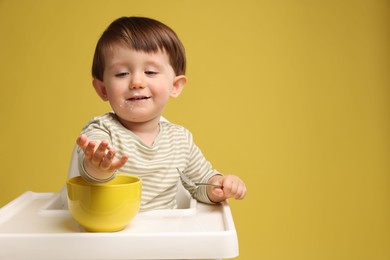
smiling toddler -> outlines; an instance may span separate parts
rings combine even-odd
[[[223,188],[201,186],[196,188],[183,184],[193,197],[202,202],[209,203],[217,203],[229,198],[242,199],[246,196],[246,184],[236,175],[224,175],[213,169],[193,140],[192,134],[183,127],[160,119],[169,98],[178,98],[188,80],[185,75],[186,60],[184,47],[174,31],[164,24],[153,19],[141,17],[123,17],[114,21],[104,32],[96,46],[92,67],[93,85],[100,98],[110,103],[112,112],[93,118],[83,129],[77,141],[80,173],[89,182],[105,182],[114,178],[117,171],[139,176],[143,181],[141,211],[159,209],[176,208],[176,200],[177,184],[180,178],[177,168],[181,170],[195,182],[204,182],[221,185]]]

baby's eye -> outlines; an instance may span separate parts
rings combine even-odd
[[[127,72],[119,72],[121,73],[117,73],[116,72],[115,77],[124,77],[130,74]]]
[[[146,70],[148,71],[145,71],[145,74],[149,76],[157,75],[159,73],[155,71]]]

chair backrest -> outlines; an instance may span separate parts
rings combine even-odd
[[[78,158],[77,151],[78,147],[76,144],[75,146],[72,153],[69,167],[68,172],[68,179],[71,178],[78,176],[80,176],[79,170],[78,167]]]

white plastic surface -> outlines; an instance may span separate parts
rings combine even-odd
[[[229,206],[226,202],[219,205],[209,205],[198,203],[192,199],[188,202],[189,208],[185,208],[173,210],[161,210],[139,213],[133,221],[122,231],[113,233],[87,233],[74,221],[69,212],[64,206],[61,199],[61,193],[36,193],[28,191],[16,199],[0,209],[0,259],[157,259],[211,259],[232,258],[238,256],[238,244],[236,231]]]

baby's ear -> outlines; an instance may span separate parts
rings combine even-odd
[[[173,98],[175,98],[179,96],[183,89],[187,81],[187,80],[186,76],[182,75],[178,75],[180,76],[176,76],[173,83],[173,87],[170,96]]]
[[[95,78],[94,77],[93,82],[92,82],[96,92],[101,98],[103,101],[107,101],[108,99],[106,89],[103,82]]]

